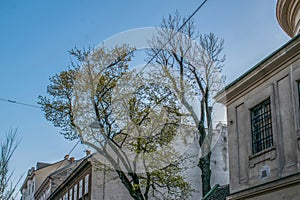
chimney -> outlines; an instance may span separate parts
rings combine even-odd
[[[69,161],[72,163],[76,160],[75,159],[74,157],[71,157]]]
[[[84,151],[86,152],[86,156],[89,156],[91,153],[91,151],[89,150]]]
[[[69,158],[69,155],[67,153],[64,158],[66,160],[70,159]]]

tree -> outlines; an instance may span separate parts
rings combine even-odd
[[[21,179],[21,177],[16,184],[13,184],[12,181],[13,172],[9,169],[9,164],[14,153],[16,149],[19,144],[19,140],[17,138],[17,130],[14,130],[10,129],[6,135],[6,136],[5,140],[1,141],[1,145],[0,170],[0,199],[5,200],[13,199],[14,198],[13,194],[14,195],[17,185]]]
[[[148,199],[150,195],[158,199],[183,198],[188,197],[191,190],[189,185],[179,173],[181,169],[180,162],[166,162],[162,169],[153,167],[155,162],[152,156],[157,154],[155,158],[168,159],[173,151],[172,146],[168,145],[174,136],[175,130],[178,126],[180,116],[175,99],[167,89],[154,83],[141,83],[140,81],[145,78],[128,68],[134,49],[126,45],[110,49],[102,47],[95,50],[80,50],[76,48],[69,53],[76,58],[76,62],[72,62],[72,68],[50,77],[50,84],[47,88],[48,96],[39,96],[39,103],[45,113],[45,117],[57,127],[61,128],[61,132],[65,138],[72,140],[79,137],[82,142],[95,149],[101,157],[103,157],[117,174],[120,180],[127,189],[133,199],[141,200]],[[153,130],[153,124],[160,124],[156,126]],[[165,145],[168,149],[161,150]],[[139,77],[133,81],[133,77]],[[124,83],[120,88],[120,82]],[[169,117],[162,117],[168,114]]]
[[[195,26],[193,20],[188,21],[182,28],[181,25],[185,23],[187,19],[183,17],[177,12],[173,15],[170,15],[162,21],[160,28],[157,33],[149,43],[151,47],[148,53],[149,58],[155,57],[151,63],[159,66],[156,71],[155,79],[166,79],[166,84],[170,85],[177,97],[187,110],[198,130],[199,138],[199,143],[202,153],[198,165],[201,170],[202,190],[203,196],[209,192],[211,188],[210,180],[211,176],[210,164],[211,152],[212,112],[213,102],[212,97],[222,86],[224,79],[220,74],[226,57],[222,54],[224,41],[218,38],[212,33],[202,35],[195,32]],[[195,100],[198,100],[199,110],[195,106]]]

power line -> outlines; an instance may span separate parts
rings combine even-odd
[[[197,8],[184,22],[174,33],[164,44],[151,58],[137,74],[137,75],[141,73],[155,58],[167,45],[176,35],[192,18],[205,4],[208,0],[204,0]],[[131,83],[135,78],[134,78],[128,82],[127,85]],[[136,75],[135,77],[137,77]]]
[[[166,42],[151,58],[144,66],[139,72],[140,73],[153,61],[162,50],[162,49],[166,47],[166,46],[176,35],[192,18],[204,5],[208,0],[204,0],[197,8],[187,19],[175,32]],[[0,101],[17,104],[29,107],[38,108],[42,108],[36,105],[25,103],[13,100],[1,98],[0,97]],[[79,139],[77,143],[73,146],[69,153],[69,155],[72,153],[77,146],[81,140]],[[56,168],[55,172],[56,171],[60,168],[64,161],[60,163],[60,165]],[[134,80],[129,81],[130,82]],[[84,148],[86,149],[85,146]]]
[[[191,20],[194,15],[201,9],[208,0],[204,0],[190,16],[185,21],[175,32],[167,41],[151,58],[144,66],[139,72],[140,73],[149,65],[162,50],[162,49],[166,47],[166,46],[175,36],[187,23],[187,22]],[[41,107],[36,105],[25,103],[13,100],[8,99],[0,98],[0,101],[4,101],[5,102],[17,104],[29,107],[38,108],[40,109]],[[132,78],[132,80],[128,82],[128,84],[134,80]]]
[[[129,81],[123,87],[117,95],[116,98],[120,96],[121,92],[124,88],[126,86],[127,86],[137,78],[140,73],[145,70],[145,69],[158,55],[167,45],[176,35],[192,18],[205,4],[208,0],[204,0],[195,10],[183,23],[171,36],[162,46],[162,47],[158,49],[158,50],[151,58],[142,68],[136,75],[136,76]]]
[[[8,99],[0,98],[0,101],[4,101],[5,102],[17,104],[29,107],[38,108],[40,109],[42,107],[36,106],[38,105],[29,104],[13,100]]]
[[[153,60],[166,46],[176,35],[192,18],[204,5],[208,0],[204,0],[198,7],[185,21],[174,33],[164,44],[152,57],[146,64],[142,69],[141,71],[143,71]]]

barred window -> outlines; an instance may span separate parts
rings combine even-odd
[[[257,153],[263,150],[273,146],[273,139],[272,126],[271,109],[271,105],[270,98],[267,99],[251,109],[251,121],[252,141],[252,150],[253,154]]]

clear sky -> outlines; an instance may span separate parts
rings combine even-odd
[[[36,104],[38,95],[45,95],[49,77],[67,68],[70,62],[68,51],[75,46],[80,47],[96,46],[104,40],[117,33],[135,28],[152,27],[159,26],[162,17],[175,12],[176,9],[184,15],[190,14],[203,2],[198,0],[113,0],[109,1],[91,0],[9,0],[11,1],[0,1],[0,98],[13,100],[30,104]],[[225,40],[225,52],[227,59],[225,63],[224,72],[227,78],[226,82],[229,83],[289,40],[288,36],[282,31],[277,22],[275,12],[276,0],[208,0],[204,7],[193,17],[201,33],[207,33],[212,32],[221,37]],[[19,136],[22,140],[13,158],[11,168],[15,170],[15,177],[25,172],[38,161],[53,162],[63,158],[66,153],[70,151],[75,142],[69,142],[60,135],[58,130],[45,120],[43,113],[39,109],[0,101],[0,135],[2,139],[9,128],[18,128]],[[71,156],[80,157],[84,155],[82,146],[80,144]]]

